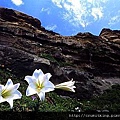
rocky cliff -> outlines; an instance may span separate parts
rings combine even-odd
[[[65,81],[67,81],[73,78],[76,82],[76,92],[74,93],[55,91],[64,95],[68,95],[72,97],[76,97],[82,99],[88,99],[93,96],[101,94],[104,90],[108,89],[111,85],[116,84],[120,84],[120,31],[118,30],[103,29],[98,37],[90,33],[79,33],[74,36],[63,36],[55,32],[46,30],[45,28],[41,26],[41,22],[37,19],[20,12],[10,9],[4,8],[0,8],[0,68],[4,68],[19,77],[27,75],[31,75],[35,69],[43,69],[44,73],[49,72],[52,74],[51,80],[56,84]]]

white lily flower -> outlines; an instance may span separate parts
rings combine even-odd
[[[75,92],[74,88],[76,88],[74,85],[75,81],[73,81],[73,79],[67,82],[65,82],[55,85],[56,90],[57,89],[60,89],[68,91]]]
[[[9,78],[5,86],[4,85],[0,85],[0,103],[5,102],[5,101],[9,103],[12,110],[13,106],[13,100],[15,99],[19,99],[23,96],[22,95],[17,89],[19,88],[20,84],[21,83],[18,83],[14,85],[13,84],[12,80],[10,79]]]
[[[52,75],[49,73],[44,74],[41,69],[37,70],[37,68],[33,73],[33,75],[31,76],[25,76],[25,80],[27,81],[29,85],[26,91],[26,96],[30,96],[36,94],[38,95],[41,101],[43,101],[45,98],[45,92],[49,92],[54,90],[55,87],[53,83],[49,81],[49,80]]]

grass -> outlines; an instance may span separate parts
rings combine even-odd
[[[20,82],[21,86],[20,84],[19,91],[23,94],[22,98],[14,101],[14,106],[12,110],[11,110],[9,105],[7,102],[1,103],[0,104],[0,111],[6,111],[23,112],[37,111],[40,112],[94,112],[98,111],[102,112],[102,111],[106,110],[110,112],[119,112],[120,110],[120,85],[113,85],[111,89],[107,90],[101,95],[98,97],[93,98],[88,101],[89,100],[79,100],[67,97],[63,97],[58,95],[54,92],[47,93],[45,101],[41,102],[38,102],[38,99],[32,100],[32,98],[25,95],[25,92],[28,86],[24,79],[25,78],[18,78],[10,72],[5,70],[6,69],[0,69],[0,84],[1,84],[5,85],[7,81],[8,77],[12,79],[14,84]]]

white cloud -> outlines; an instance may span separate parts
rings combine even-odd
[[[103,17],[103,13],[101,8],[92,8],[92,10],[91,14],[94,18],[95,20],[99,19]]]
[[[80,24],[83,28],[84,27],[89,24],[89,23],[86,18],[86,15],[84,15],[88,12],[87,11],[83,4],[78,0],[74,1],[75,0],[66,0],[66,1],[63,6],[64,6],[64,8],[66,11],[66,13],[64,13],[64,19],[68,20],[72,25],[76,26],[80,26]]]
[[[97,20],[102,19],[103,15],[104,16],[103,12],[104,13],[103,9],[105,4],[108,0],[52,0],[53,3],[59,8],[65,9],[64,10],[64,12],[60,14],[64,15],[63,16],[63,19],[67,21],[74,26],[78,27],[82,26],[84,28],[93,22]]]
[[[48,8],[42,8],[40,12],[47,12],[47,14],[50,14],[50,9]]]
[[[19,6],[23,4],[24,4],[22,0],[11,0],[13,3],[14,4],[17,6]]]
[[[63,0],[52,0],[52,1],[57,7],[62,8],[62,7],[61,3],[65,1]]]
[[[51,30],[54,31],[57,27],[57,25],[49,25],[45,27],[47,30]]]
[[[110,19],[110,20],[108,24],[111,25],[113,25],[119,22],[120,22],[120,16],[118,15],[114,16]]]
[[[109,0],[88,0],[86,1],[92,4],[96,4],[99,3],[97,4],[101,3],[105,3]]]

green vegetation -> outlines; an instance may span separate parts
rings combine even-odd
[[[51,62],[57,63],[58,65],[62,67],[65,66],[73,66],[70,62],[66,62],[59,60],[59,61],[55,59],[52,55],[44,53],[40,55],[42,57],[47,59]]]
[[[69,98],[64,98],[58,95],[54,92],[51,92],[46,94],[46,98],[44,102],[38,102],[38,99],[32,100],[32,97],[28,97],[25,95],[26,87],[27,89],[27,84],[24,79],[25,78],[18,78],[14,75],[8,71],[2,68],[1,70],[0,68],[0,84],[1,84],[5,85],[9,77],[10,78],[12,79],[14,84],[20,82],[21,86],[20,84],[19,90],[23,95],[21,99],[15,100],[14,101],[14,106],[12,110],[11,110],[9,105],[7,102],[1,103],[0,104],[0,111],[15,111],[19,112],[26,111],[26,112],[31,111],[50,112],[78,112],[82,111],[83,112],[100,111],[107,110],[110,112],[119,112],[120,110],[120,85],[115,85],[110,89],[105,91],[101,96],[94,98],[90,99],[89,101],[87,100],[80,100]]]
[[[83,111],[94,111],[98,110],[102,111],[107,110],[110,112],[119,112],[120,110],[120,85],[113,85],[111,89],[106,90],[101,96],[94,98],[89,101],[83,101],[82,104],[83,102],[83,106],[81,106]]]
[[[55,62],[59,64],[57,60],[51,55],[49,54],[44,53],[40,55],[40,56],[49,60],[53,62]]]

